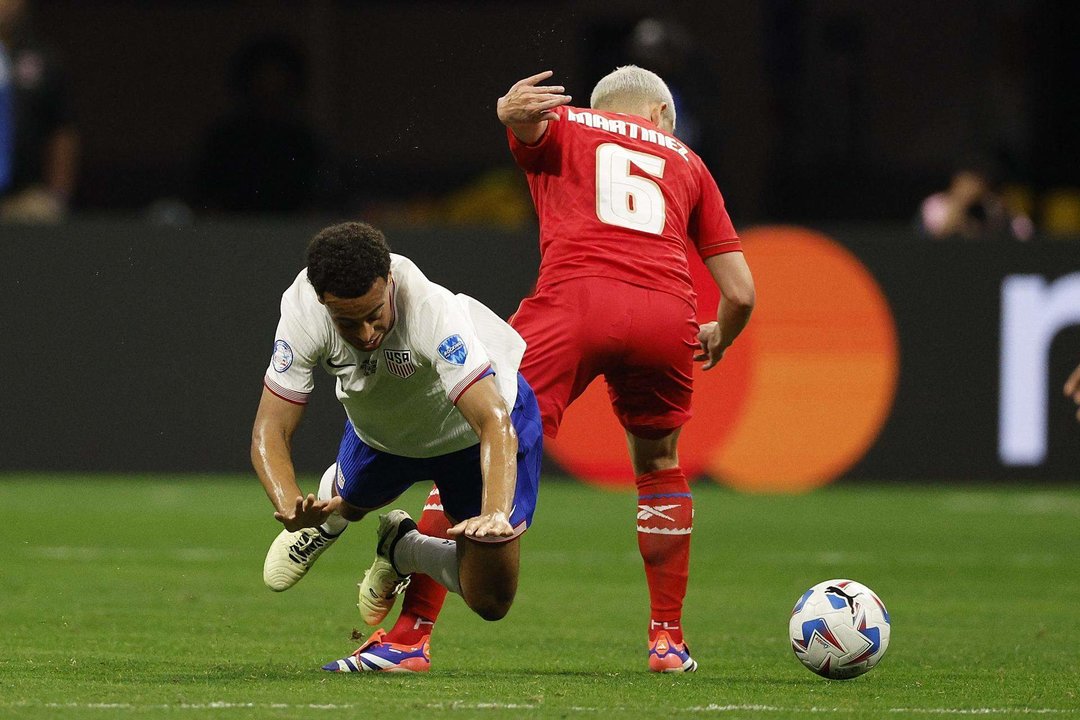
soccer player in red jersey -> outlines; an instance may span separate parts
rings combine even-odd
[[[659,75],[628,65],[602,78],[592,92],[589,110],[571,106],[562,86],[540,86],[553,73],[543,72],[515,83],[498,102],[498,116],[506,126],[511,152],[526,176],[539,218],[541,262],[535,293],[523,301],[510,322],[528,344],[521,371],[536,391],[547,436],[556,436],[566,407],[600,374],[605,378],[615,414],[625,430],[638,490],[638,544],[644,562],[651,603],[649,668],[655,671],[693,671],[696,667],[682,636],[681,615],[686,588],[693,507],[688,481],[679,466],[677,445],[680,429],[690,418],[693,359],[703,361],[705,371],[715,366],[749,320],[755,297],[752,277],[717,185],[701,159],[674,136],[675,112],[672,95]],[[695,295],[687,262],[687,252],[698,252],[722,294],[717,321],[697,326]]]
[[[650,595],[649,670],[682,673],[698,668],[683,639],[681,615],[687,585],[693,506],[688,481],[679,466],[677,446],[680,429],[690,418],[693,360],[703,361],[705,371],[714,367],[747,323],[755,300],[753,280],[716,183],[700,159],[674,136],[675,114],[672,96],[662,79],[647,70],[627,65],[602,78],[593,91],[590,110],[572,107],[563,87],[539,85],[553,74],[547,71],[516,82],[498,102],[498,117],[505,124],[513,157],[526,174],[540,223],[541,266],[535,292],[523,301],[510,323],[528,343],[520,371],[536,392],[546,435],[555,438],[566,407],[598,376],[604,375],[615,414],[625,430],[638,490],[637,535]],[[397,622],[386,637],[396,643],[409,643],[431,630],[444,600],[446,589],[426,576],[413,575]],[[697,326],[695,295],[687,262],[688,252],[699,253],[722,294],[716,321]],[[436,488],[428,498],[418,528],[426,535],[444,537],[448,525]],[[375,597],[387,611],[394,597]]]

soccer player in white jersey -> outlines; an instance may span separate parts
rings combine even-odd
[[[393,510],[379,518],[377,557],[360,585],[360,614],[369,625],[380,622],[413,572],[426,574],[462,597],[485,620],[498,620],[508,612],[517,588],[520,534],[529,526],[535,505],[542,450],[542,426],[534,394],[516,371],[526,345],[513,329],[480,303],[430,282],[409,259],[390,253],[381,232],[367,224],[352,222],[325,228],[308,245],[306,267],[282,296],[281,317],[253,431],[251,461],[285,529],[272,544],[264,568],[264,581],[274,591],[290,588],[350,522],[390,503],[414,482],[435,480],[451,522],[450,541],[421,535],[405,511]],[[336,378],[336,393],[348,416],[336,463],[325,472],[317,494],[302,494],[297,484],[289,447],[313,385],[316,365]],[[388,641],[380,628],[352,655],[324,666],[329,671],[426,671],[430,666],[429,635],[408,646]]]

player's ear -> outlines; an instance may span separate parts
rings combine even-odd
[[[659,127],[670,133],[674,132],[673,122],[670,127],[665,121],[665,116],[668,110],[668,103],[662,101],[653,106],[650,116],[650,120]]]
[[[667,107],[667,102],[660,102],[652,105],[650,112],[649,119],[654,125],[661,126],[664,112]]]

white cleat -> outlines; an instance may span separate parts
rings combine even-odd
[[[389,562],[380,557],[377,557],[358,585],[359,591],[358,606],[362,620],[369,626],[379,625],[386,617],[396,601],[396,597],[408,586],[412,576],[401,576]]]
[[[278,592],[289,589],[303,577],[321,554],[341,536],[329,535],[320,528],[305,528],[295,532],[284,530],[280,533],[269,548],[264,564],[263,575],[264,582],[269,589]]]
[[[358,606],[362,620],[370,626],[380,625],[394,605],[397,596],[404,591],[412,576],[403,575],[397,571],[391,560],[394,547],[399,539],[410,532],[416,531],[417,525],[406,512],[401,510],[393,510],[379,517],[378,536],[376,549],[377,557],[358,585],[359,589]]]

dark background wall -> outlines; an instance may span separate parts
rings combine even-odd
[[[311,69],[305,110],[329,140],[343,164],[352,207],[395,194],[442,193],[464,184],[487,168],[510,165],[494,114],[494,101],[518,77],[550,67],[581,104],[599,75],[633,58],[625,40],[643,17],[673,21],[685,31],[678,56],[651,62],[693,99],[706,136],[700,143],[738,218],[907,218],[919,197],[944,184],[958,157],[980,150],[1001,158],[1012,178],[1040,187],[1078,182],[1075,78],[1078,67],[1076,5],[1066,0],[915,0],[903,3],[793,0],[625,2],[306,2],[234,1],[38,0],[33,3],[37,29],[66,58],[85,150],[79,204],[85,208],[140,207],[162,196],[189,196],[195,158],[206,128],[229,107],[225,72],[231,56],[251,38],[274,34],[293,38],[306,50]]]
[[[51,229],[25,228],[6,233],[0,248],[0,292],[5,301],[0,326],[5,364],[0,379],[0,470],[247,471],[250,429],[273,342],[280,295],[301,267],[303,245],[319,226],[302,222],[208,223],[180,231],[124,221],[83,221]],[[1080,270],[1080,256],[1069,242],[1029,246],[968,243],[940,244],[917,240],[902,226],[830,227],[829,232],[858,256],[880,284],[895,318],[900,348],[900,377],[894,406],[881,436],[847,477],[881,479],[1076,479],[1080,460],[1075,410],[1059,390],[1080,352],[1080,323],[1061,330],[1051,348],[1048,376],[1048,457],[1035,467],[1008,468],[998,461],[997,440],[1001,283],[1008,274],[1036,272],[1050,281]],[[531,289],[538,262],[534,232],[390,227],[386,232],[395,250],[415,258],[436,282],[477,297],[505,317]],[[316,393],[297,438],[297,465],[308,473],[320,470],[334,458],[344,418],[327,378],[317,378]]]
[[[281,294],[303,266],[303,248],[319,226],[299,221],[216,223],[180,231],[120,221],[72,222],[58,228],[6,228],[0,247],[0,293],[5,299],[0,328],[9,362],[0,382],[0,470],[24,469],[217,471],[247,469],[250,431],[274,339]],[[506,317],[531,287],[539,261],[534,238],[475,230],[387,230],[395,250],[419,258],[433,280],[476,297]],[[344,417],[328,379],[322,379],[298,436],[298,464],[311,472],[333,461]]]
[[[1037,272],[1050,279],[1077,270],[1080,191],[1078,4],[1069,0],[914,0],[900,4],[851,0],[643,1],[595,2],[262,0],[29,0],[37,35],[63,58],[82,146],[78,188],[66,223],[40,227],[0,223],[0,333],[7,362],[0,378],[0,469],[220,470],[246,468],[247,438],[277,314],[277,297],[298,270],[304,241],[333,218],[362,217],[388,228],[394,247],[417,258],[438,282],[475,295],[506,316],[529,289],[537,266],[533,217],[494,114],[496,99],[518,78],[549,67],[582,105],[596,79],[616,65],[634,61],[662,72],[683,103],[680,127],[719,180],[737,228],[779,220],[820,226],[857,253],[885,290],[897,318],[903,357],[896,405],[880,439],[850,475],[857,477],[1077,477],[1076,427],[1056,389],[1079,354],[1076,328],[1062,331],[1051,350],[1051,457],[1034,470],[1006,470],[995,457],[1000,282],[1011,272]],[[225,219],[195,197],[195,172],[209,127],[231,109],[228,67],[240,48],[268,35],[290,39],[308,58],[307,91],[297,104],[333,151],[342,192],[318,213]],[[1073,188],[1073,217],[1061,242],[932,244],[915,237],[910,224],[922,198],[946,185],[959,160],[988,154],[1029,199],[1038,226],[1040,197],[1057,187]],[[317,471],[333,451],[340,413],[325,382],[300,439],[300,464]],[[494,171],[510,189],[473,203],[503,230],[453,226],[442,202]],[[659,53],[645,54],[629,41],[652,18],[675,37]]]

